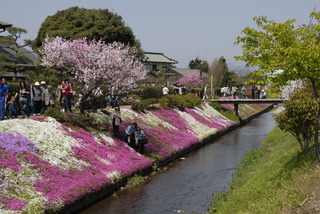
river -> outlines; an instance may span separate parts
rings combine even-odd
[[[154,176],[144,184],[133,189],[120,191],[106,199],[101,201],[81,213],[84,214],[160,214],[183,213],[206,213],[211,207],[212,197],[217,193],[223,191],[229,187],[233,175],[237,166],[243,159],[246,152],[259,148],[267,134],[274,128],[275,124],[272,118],[273,114],[279,110],[266,113],[244,125],[194,151],[174,162],[170,164],[168,170]]]

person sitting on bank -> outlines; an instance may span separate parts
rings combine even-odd
[[[144,144],[147,144],[148,142],[146,138],[146,136],[144,132],[144,131],[139,128],[138,127],[134,134],[135,135],[136,151],[137,151],[141,154],[145,153],[144,152]]]
[[[126,142],[127,142],[129,146],[135,149],[134,134],[135,130],[136,132],[137,127],[137,123],[135,122],[134,122],[125,129],[126,138]]]

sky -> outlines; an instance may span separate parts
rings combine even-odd
[[[67,9],[74,6],[91,9],[106,9],[121,16],[126,25],[132,29],[137,39],[139,39],[144,51],[162,53],[167,56],[178,61],[177,68],[187,68],[190,61],[197,57],[202,60],[206,60],[210,64],[216,59],[222,56],[226,58],[227,62],[230,66],[239,65],[243,65],[243,62],[236,62],[233,56],[242,55],[241,45],[234,45],[237,36],[241,36],[241,32],[246,26],[255,27],[253,19],[256,16],[267,16],[268,19],[278,22],[283,22],[289,19],[296,19],[297,25],[309,23],[309,15],[315,8],[320,12],[320,0],[160,0],[67,0],[9,0],[11,1],[0,0],[3,1],[0,8],[0,21],[9,23],[16,27],[24,28],[29,32],[23,36],[23,39],[35,39],[42,22],[49,16],[54,15],[57,11]]]

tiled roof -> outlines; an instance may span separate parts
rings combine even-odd
[[[171,68],[171,70],[173,70],[178,73],[179,73],[184,76],[189,73],[197,71],[197,72],[201,72],[200,71],[199,69],[192,69],[176,68]],[[208,74],[203,72],[202,75],[202,77],[208,77]]]
[[[30,62],[22,62],[18,65],[22,65],[33,66],[37,64],[39,60],[38,56],[34,53],[33,53],[25,48],[20,48],[19,47],[18,52],[24,55],[29,59],[31,60],[31,64]],[[0,47],[0,53],[3,53],[9,55],[9,56],[14,58],[16,54],[14,51],[9,48]]]
[[[0,29],[4,29],[2,32],[6,29],[4,28],[10,27],[13,25],[2,21],[0,21]]]
[[[176,60],[169,58],[162,53],[147,52],[143,53],[145,54],[144,62],[157,63],[165,63],[174,64],[179,63]]]

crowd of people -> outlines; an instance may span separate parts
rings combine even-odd
[[[221,96],[224,97],[232,97],[235,99],[239,98],[243,99],[247,99],[247,88],[243,85],[242,87],[232,86],[231,88],[229,87],[222,87],[221,90]],[[260,86],[252,85],[251,89],[251,98],[254,99],[266,99],[267,97],[267,92]]]
[[[19,114],[22,118],[40,115],[44,113],[48,107],[53,106],[54,108],[57,99],[61,108],[61,110],[67,112],[67,111],[72,112],[72,105],[71,101],[73,94],[71,83],[67,80],[62,81],[55,91],[51,85],[47,85],[45,81],[38,82],[38,81],[33,84],[29,84],[25,81],[20,81],[19,85],[19,89],[17,91],[13,91],[11,86],[7,83],[6,79],[2,78],[0,86],[0,120],[17,118]]]
[[[176,87],[174,91],[174,94],[184,95],[187,94],[193,94],[198,97],[199,96],[198,92],[196,92],[190,87],[186,88],[185,86],[178,86],[180,87]],[[203,100],[208,100],[210,92],[211,92],[211,97],[214,98],[215,96],[215,87],[212,87],[211,91],[209,90],[209,86],[206,84],[203,89],[202,101]],[[169,95],[169,90],[167,86],[165,86],[162,88],[162,92],[163,96],[165,96]]]

